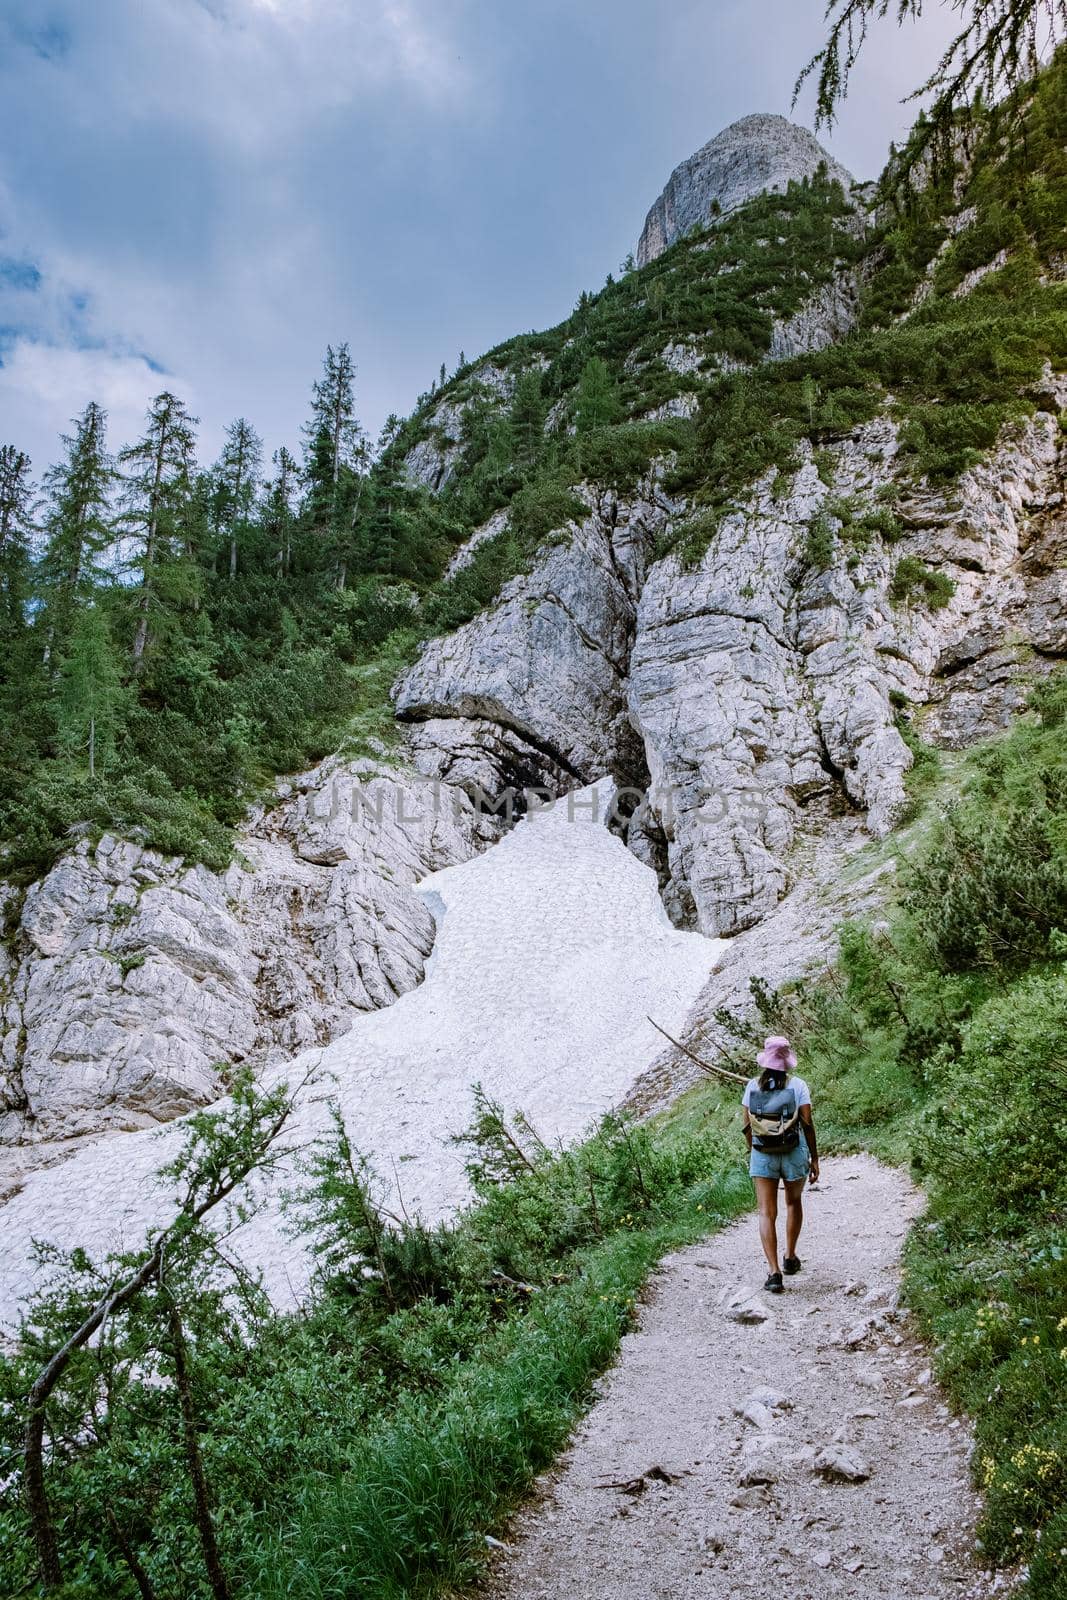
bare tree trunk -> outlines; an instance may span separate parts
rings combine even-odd
[[[35,1379],[28,1396],[25,1435],[24,1492],[43,1586],[46,1590],[58,1588],[62,1582],[58,1543],[47,1495],[44,1468],[44,1434],[47,1402],[75,1353],[87,1343],[111,1314],[133,1299],[158,1271],[165,1235],[161,1235],[150,1255],[138,1270],[118,1288],[102,1297],[82,1324],[53,1356]]]
[[[31,1389],[25,1439],[24,1495],[36,1550],[41,1583],[46,1592],[59,1588],[62,1582],[62,1573],[56,1536],[48,1502],[44,1476],[43,1447],[46,1396],[36,1397]]]
[[[183,1438],[187,1465],[193,1488],[196,1525],[201,1544],[213,1600],[231,1600],[231,1592],[221,1560],[211,1511],[209,1489],[198,1438],[196,1415],[188,1368],[185,1336],[177,1306],[172,1300],[169,1317],[169,1324],[175,1368],[175,1380],[181,1408]]]

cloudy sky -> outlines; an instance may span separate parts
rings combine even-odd
[[[821,40],[821,0],[5,0],[0,17],[0,439],[18,443],[41,469],[54,455],[56,436],[91,397],[110,409],[115,444],[136,434],[147,397],[166,385],[179,391],[202,420],[203,456],[212,457],[227,421],[247,414],[273,447],[295,442],[325,344],[348,340],[358,365],[360,417],[375,432],[390,411],[406,412],[437,370],[521,330],[555,323],[633,249],[646,211],[676,163],[737,117],[756,110],[788,113],[795,72]],[[873,176],[913,113],[898,102],[934,60],[952,17],[931,0],[928,17],[902,34],[887,23],[869,48],[829,147],[859,177]],[[795,115],[810,122],[810,95]]]

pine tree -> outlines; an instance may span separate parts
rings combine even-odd
[[[606,426],[616,421],[620,413],[620,404],[616,386],[606,363],[601,357],[593,356],[586,363],[582,371],[578,389],[576,413],[576,427],[579,435],[587,434],[598,428]]]
[[[29,456],[12,445],[0,446],[0,634],[8,642],[22,634],[27,625],[27,608],[29,599],[30,553],[36,506],[36,492],[30,476],[31,464]]]
[[[239,549],[248,531],[254,509],[262,459],[262,440],[245,418],[239,418],[228,428],[222,453],[215,469],[215,478],[218,491],[216,507],[220,531],[228,546],[228,575],[231,582],[237,577]]]
[[[522,372],[516,384],[510,410],[510,420],[517,462],[525,468],[534,463],[542,443],[546,410],[542,389],[542,377],[539,369],[532,367]]]
[[[107,766],[113,755],[125,695],[106,617],[97,604],[80,607],[77,613],[67,652],[61,664],[57,712],[58,743],[61,750],[69,756],[84,756],[90,779]]]
[[[141,440],[121,451],[119,462],[124,471],[124,522],[133,536],[137,550],[128,567],[138,583],[137,616],[132,651],[135,666],[140,666],[151,635],[152,620],[189,590],[188,565],[189,550],[183,541],[182,517],[190,494],[196,419],[190,416],[182,401],[167,390],[155,398],[147,414],[147,431]]]
[[[309,459],[319,459],[324,443],[330,483],[336,491],[344,466],[354,470],[362,463],[364,450],[363,432],[355,415],[354,394],[355,370],[347,344],[337,347],[327,346],[322,378],[313,384],[312,414],[304,430]]]
[[[93,401],[74,422],[74,433],[62,436],[67,458],[45,475],[49,504],[45,522],[47,541],[37,574],[43,604],[44,654],[47,662],[54,651],[62,652],[74,626],[76,607],[90,598],[94,590],[107,575],[99,559],[113,540],[110,496],[118,475],[106,447],[107,413]]]
[[[293,568],[293,547],[296,518],[293,504],[298,472],[297,462],[283,445],[272,457],[276,476],[265,487],[263,516],[264,528],[272,546],[274,563],[280,576],[287,579],[291,576]]]
[[[307,485],[306,518],[325,555],[325,564],[335,572],[338,587],[344,588],[347,580],[352,529],[360,507],[363,475],[368,457],[365,435],[355,415],[353,386],[355,370],[346,343],[337,348],[327,347],[322,379],[313,385],[312,415],[305,428],[306,452],[305,478]]]

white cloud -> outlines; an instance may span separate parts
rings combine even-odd
[[[121,76],[107,57],[107,38],[96,41],[94,50],[101,73],[112,78],[119,106],[148,119],[171,114],[183,125],[207,128],[248,152],[280,147],[299,129],[312,127],[341,108],[357,105],[368,96],[401,94],[440,111],[460,111],[471,102],[469,74],[450,35],[449,16],[457,7],[446,0],[234,0],[194,6],[187,0],[163,0],[152,8],[131,7],[123,22],[125,37]]]
[[[109,439],[113,448],[140,435],[149,399],[165,387],[179,394],[196,411],[191,386],[179,378],[161,376],[142,358],[99,350],[77,350],[19,339],[6,356],[0,372],[0,406],[9,416],[20,418],[20,433],[32,455],[36,476],[58,456],[57,435],[70,431],[70,422],[93,399],[109,412]]]

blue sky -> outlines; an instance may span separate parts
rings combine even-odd
[[[728,123],[750,111],[788,112],[795,72],[822,38],[822,0],[6,0],[0,16],[0,436],[30,452],[39,471],[56,455],[56,435],[92,397],[110,409],[114,445],[136,434],[147,397],[165,385],[179,390],[202,420],[202,455],[210,460],[230,419],[246,414],[273,447],[295,444],[325,343],[349,340],[358,367],[358,411],[373,433],[392,409],[404,414],[437,370],[523,329],[553,324],[624,259],[671,168]],[[914,114],[898,101],[931,66],[950,30],[952,13],[931,3],[929,17],[901,33],[886,23],[868,49],[829,147],[859,177],[873,177]],[[794,115],[810,123],[810,95]]]

